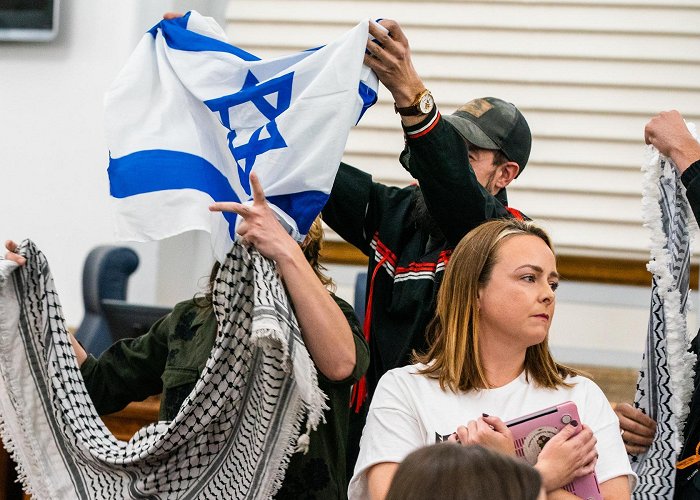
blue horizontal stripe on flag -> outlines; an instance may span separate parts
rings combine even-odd
[[[166,190],[193,189],[209,194],[214,201],[240,201],[228,180],[221,172],[205,159],[189,153],[167,150],[146,150],[129,154],[119,158],[110,158],[108,172],[110,183],[110,194],[116,198],[124,198],[135,195]],[[229,224],[229,235],[235,240],[235,222],[237,215],[231,212],[221,212]]]
[[[328,200],[329,194],[318,191],[306,191],[302,192],[294,193],[283,195],[277,195],[265,197],[268,201],[278,207],[295,220],[299,232],[303,235],[307,234],[311,225],[323,208]]]
[[[110,194],[116,198],[124,198],[140,194],[169,190],[184,189],[192,189],[207,193],[215,201],[241,201],[223,174],[210,163],[201,157],[189,153],[167,150],[146,150],[129,154],[119,158],[110,158],[108,170],[110,185]],[[327,201],[329,194],[312,190],[301,192],[266,197],[268,201],[281,209],[296,222],[298,231],[305,235]],[[221,212],[229,224],[229,235],[235,240],[235,222],[237,215],[231,212]]]
[[[246,61],[259,61],[260,58],[242,49],[219,40],[202,35],[192,31],[187,30],[187,24],[190,14],[189,11],[185,16],[171,20],[163,20],[148,31],[155,38],[159,27],[167,44],[170,48],[178,50],[197,52],[203,51],[222,52],[229,53]]]

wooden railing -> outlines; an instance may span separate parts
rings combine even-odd
[[[651,275],[646,269],[647,260],[564,255],[557,255],[557,270],[566,281],[575,281],[626,285],[651,286]],[[354,265],[366,265],[368,260],[366,256],[350,244],[340,241],[325,241],[321,260],[328,263]],[[691,286],[697,286],[699,273],[697,264],[692,264],[691,269]]]
[[[159,396],[153,396],[141,402],[136,402],[129,404],[126,408],[119,412],[109,415],[103,416],[102,420],[118,440],[128,440],[142,427],[150,423],[157,421],[159,409],[160,400]]]

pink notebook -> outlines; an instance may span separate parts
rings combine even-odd
[[[571,400],[551,407],[505,422],[512,432],[516,450],[516,454],[532,465],[536,463],[538,455],[548,440],[573,420],[580,421],[576,405]],[[564,486],[565,490],[587,500],[603,500],[601,495],[595,472],[579,478]]]

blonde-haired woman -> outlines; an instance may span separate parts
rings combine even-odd
[[[544,231],[533,224],[514,220],[498,220],[485,223],[468,234],[453,251],[437,300],[436,314],[428,329],[432,345],[427,353],[416,356],[417,364],[389,371],[381,380],[373,398],[361,443],[361,449],[349,491],[350,498],[384,499],[399,462],[414,449],[444,440],[481,445],[513,455],[514,447],[510,432],[503,422],[569,400],[576,402],[582,423],[574,422],[563,429],[544,446],[536,465],[550,498],[577,498],[561,488],[577,477],[596,471],[604,498],[629,498],[635,476],[631,470],[619,432],[618,420],[601,390],[590,380],[555,362],[548,348],[548,334],[555,308],[555,293],[559,279],[550,239]]]

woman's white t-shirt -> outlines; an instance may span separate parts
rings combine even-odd
[[[581,421],[592,430],[597,440],[596,448],[599,455],[596,467],[596,475],[600,483],[615,477],[627,475],[633,488],[636,477],[632,471],[620,434],[619,421],[602,391],[593,381],[581,376],[569,377],[566,381],[574,386],[570,388],[544,389],[528,383],[525,372],[508,384],[499,388],[459,393],[441,389],[438,380],[416,372],[425,365],[413,365],[390,370],[381,379],[374,394],[360,444],[360,451],[348,493],[350,499],[364,499],[369,497],[367,486],[366,471],[373,465],[384,462],[400,463],[408,454],[418,448],[441,441],[456,431],[457,427],[487,414],[506,421],[568,401],[573,401],[577,406]]]

